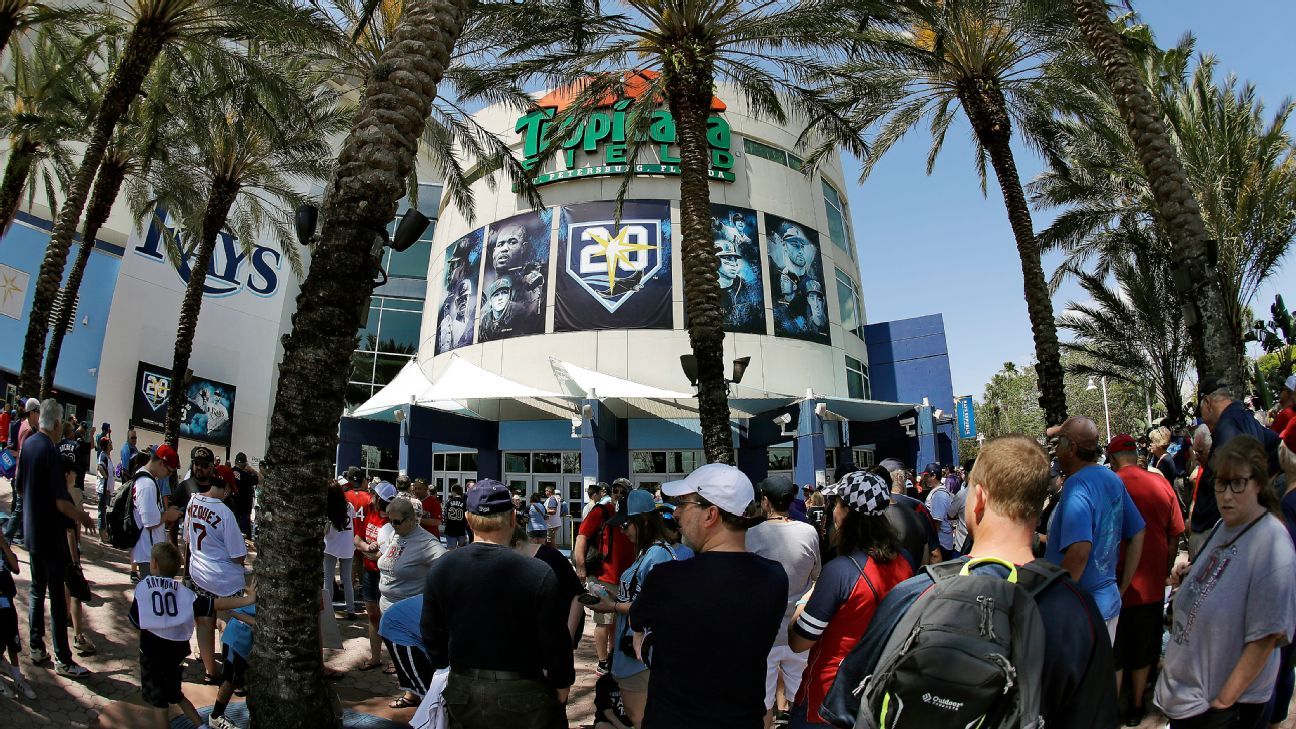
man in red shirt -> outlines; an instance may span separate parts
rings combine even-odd
[[[1135,576],[1122,595],[1122,605],[1114,646],[1118,693],[1122,685],[1123,671],[1130,670],[1132,698],[1125,726],[1138,726],[1146,712],[1143,702],[1150,668],[1160,657],[1166,581],[1178,552],[1179,538],[1186,528],[1173,488],[1161,473],[1138,467],[1137,462],[1137,444],[1131,436],[1120,433],[1107,446],[1108,460],[1124,484],[1146,525],[1144,544]]]
[[[633,544],[621,529],[605,526],[608,519],[615,515],[619,505],[632,488],[628,479],[620,478],[613,481],[610,499],[595,506],[581,523],[572,551],[572,559],[578,576],[587,583],[588,590],[597,595],[602,591],[614,596],[618,593],[620,576],[634,562],[635,550]],[[595,644],[598,660],[597,673],[600,677],[608,672],[614,632],[615,614],[594,612]],[[600,568],[596,571],[586,569],[586,555],[592,547],[596,547],[603,557]]]
[[[423,514],[419,524],[435,537],[440,538],[440,527],[443,517],[442,505],[436,494],[430,494],[428,484],[424,479],[420,478],[414,481],[413,489],[416,497],[420,500]]]
[[[1278,407],[1273,421],[1270,425],[1271,430],[1279,434],[1283,434],[1287,426],[1296,416],[1296,375],[1290,375],[1285,381],[1283,386],[1280,390]]]

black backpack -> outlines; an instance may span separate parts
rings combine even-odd
[[[141,476],[137,472],[129,483],[129,488],[124,484],[116,490],[110,502],[105,522],[110,544],[117,549],[132,549],[137,542],[142,531],[141,527],[136,523],[133,513],[135,484]]]
[[[965,729],[1031,729],[1043,726],[1040,710],[1045,634],[1035,597],[1065,571],[1040,559],[1019,568],[991,557],[965,561],[953,561],[925,567],[935,585],[917,598],[887,639],[874,672],[855,690],[862,694],[854,726],[858,729]],[[971,566],[988,562],[1003,564],[1011,570],[1007,580],[996,575],[970,573]]]

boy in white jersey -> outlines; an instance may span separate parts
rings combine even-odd
[[[247,548],[234,514],[223,501],[229,490],[228,484],[220,478],[212,478],[207,485],[207,491],[196,494],[189,500],[185,517],[184,538],[188,546],[188,572],[190,584],[197,596],[194,608],[197,624],[199,652],[204,666],[207,684],[218,684],[220,680],[215,657],[215,639],[216,599],[242,593],[246,585],[244,566]]]
[[[150,575],[143,577],[132,592],[126,593],[133,599],[129,618],[140,630],[141,693],[145,702],[154,708],[154,726],[163,729],[169,726],[169,707],[177,704],[188,720],[201,729],[208,727],[182,692],[182,663],[189,654],[189,641],[194,629],[194,593],[174,578],[181,566],[181,556],[176,546],[164,541],[155,545],[151,550]],[[254,596],[219,600],[219,609],[231,609],[252,603]]]

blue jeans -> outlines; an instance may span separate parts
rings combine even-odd
[[[795,704],[791,710],[789,720],[789,729],[835,729],[831,724],[811,722],[807,720],[807,706],[804,704]]]
[[[5,527],[4,534],[5,540],[12,544],[24,541],[23,528],[23,513],[22,494],[20,490],[14,487],[12,501],[10,518]]]
[[[453,549],[462,546],[466,546],[468,543],[468,539],[467,535],[455,536],[446,535],[444,538],[447,549]]]

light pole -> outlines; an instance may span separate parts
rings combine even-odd
[[[1103,400],[1107,441],[1110,442],[1112,437],[1111,432],[1110,414],[1106,381],[1106,376],[1100,378]],[[1086,390],[1091,391],[1099,388],[1095,384],[1093,376],[1088,379]]]

